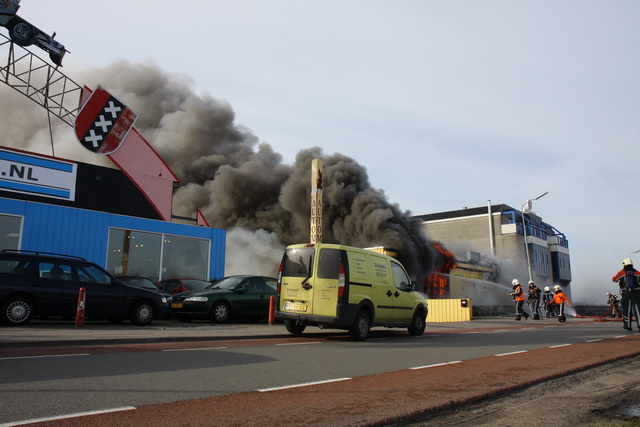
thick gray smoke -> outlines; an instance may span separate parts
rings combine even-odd
[[[311,162],[315,157],[324,161],[323,241],[363,247],[384,246],[398,250],[399,258],[415,278],[420,278],[432,271],[437,255],[421,230],[421,225],[395,204],[389,202],[384,192],[371,186],[365,168],[353,159],[339,154],[325,154],[318,146],[301,150],[292,165],[284,164],[280,155],[245,128],[235,123],[235,116],[231,105],[207,95],[196,95],[190,87],[191,81],[184,76],[167,74],[152,64],[118,62],[104,69],[89,72],[80,80],[90,88],[100,84],[139,114],[136,126],[169,165],[181,181],[174,197],[174,215],[193,216],[197,208],[201,210],[212,227],[237,230],[229,233],[231,243],[238,228],[276,235],[282,245],[309,242],[310,192]],[[33,139],[26,130],[22,130],[21,138]],[[281,255],[282,247],[276,244],[275,250]],[[263,274],[272,274],[270,265]]]

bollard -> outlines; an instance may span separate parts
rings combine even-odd
[[[274,296],[270,296],[269,303],[268,325],[273,325],[275,322],[275,298]]]
[[[79,290],[76,315],[75,322],[75,327],[80,327],[84,326],[85,314],[85,306],[86,290],[83,286]]]

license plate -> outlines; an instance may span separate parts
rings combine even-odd
[[[181,303],[172,303],[171,306],[171,308],[183,308],[183,304]]]
[[[287,302],[289,303],[285,303],[284,309],[288,311],[305,312],[307,311],[307,305],[305,304],[295,303]]]

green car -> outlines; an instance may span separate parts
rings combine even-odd
[[[268,317],[270,297],[277,294],[276,286],[277,280],[271,277],[255,276],[229,276],[215,282],[203,289],[179,293],[173,296],[170,307],[170,314],[183,322],[189,322],[196,319],[209,320],[215,323],[224,323],[231,319],[247,318],[254,320],[258,320]]]

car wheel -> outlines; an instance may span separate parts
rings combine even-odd
[[[295,321],[287,320],[285,320],[285,326],[288,332],[292,334],[297,335],[302,334],[306,327],[306,325],[304,324],[299,323]]]
[[[349,332],[352,339],[356,341],[362,341],[366,339],[369,333],[370,327],[370,318],[369,313],[365,310],[361,309],[357,314],[354,322],[349,329]]]
[[[28,46],[32,44],[35,40],[35,31],[34,27],[27,22],[20,19],[15,18],[10,21],[8,26],[10,37],[13,42],[20,46]]]
[[[18,326],[26,324],[29,322],[35,310],[34,303],[30,298],[24,297],[12,297],[2,305],[2,311],[0,314],[2,322],[7,325],[12,326]]]
[[[413,336],[418,336],[423,334],[426,327],[426,317],[423,311],[420,310],[415,313],[408,328],[408,332]]]
[[[152,322],[154,315],[154,306],[148,302],[144,301],[136,304],[133,308],[131,314],[131,321],[136,325],[140,326],[144,326],[148,325]]]
[[[213,304],[211,312],[211,321],[215,323],[223,323],[227,322],[230,316],[230,307],[226,302],[220,301]]]

